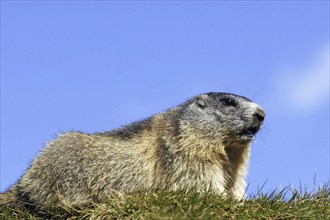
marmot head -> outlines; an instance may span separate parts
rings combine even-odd
[[[220,139],[224,145],[233,144],[242,144],[251,142],[257,132],[258,132],[262,125],[265,117],[265,112],[261,107],[247,98],[233,94],[227,93],[215,93],[210,93],[202,94],[191,99],[182,105],[184,107],[182,111],[180,123],[182,127],[188,128],[201,138],[210,139]]]

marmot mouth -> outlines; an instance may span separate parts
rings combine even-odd
[[[257,133],[260,128],[260,126],[255,126],[257,127],[249,127],[242,130],[241,135],[241,139],[244,140],[250,140],[254,139],[255,134]]]
[[[245,141],[250,141],[254,139],[254,135],[252,134],[242,134],[240,138],[240,140]]]

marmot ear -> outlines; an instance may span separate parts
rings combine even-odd
[[[201,108],[205,108],[207,106],[207,102],[205,98],[206,97],[201,96],[197,96],[199,97],[196,97],[196,101],[195,101],[197,105]]]

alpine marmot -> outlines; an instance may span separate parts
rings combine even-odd
[[[64,206],[63,201],[72,206],[104,202],[113,191],[132,193],[139,191],[158,190],[181,191],[198,190],[196,191],[209,190],[219,194],[230,195],[240,199],[244,196],[246,184],[244,178],[246,176],[250,150],[250,145],[255,135],[261,127],[265,117],[265,113],[261,107],[245,97],[227,93],[210,93],[199,95],[190,99],[182,104],[150,117],[110,131],[90,134],[79,132],[70,132],[61,134],[54,140],[48,143],[39,155],[35,158],[30,167],[17,183],[12,186],[8,191],[0,195],[0,204],[9,203],[33,204],[38,207]]]

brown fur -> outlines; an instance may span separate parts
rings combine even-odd
[[[243,198],[245,187],[244,177],[246,176],[251,141],[254,135],[261,127],[265,114],[261,108],[250,100],[240,96],[224,93],[206,93],[193,98],[178,106],[149,118],[112,131],[92,134],[77,132],[64,133],[47,145],[20,180],[7,192],[0,195],[0,203],[17,202],[34,205],[39,207],[84,205],[93,202],[103,202],[114,190],[128,193],[140,191],[155,190],[188,191],[193,189],[199,191],[210,190],[219,194],[231,194],[238,198]]]

